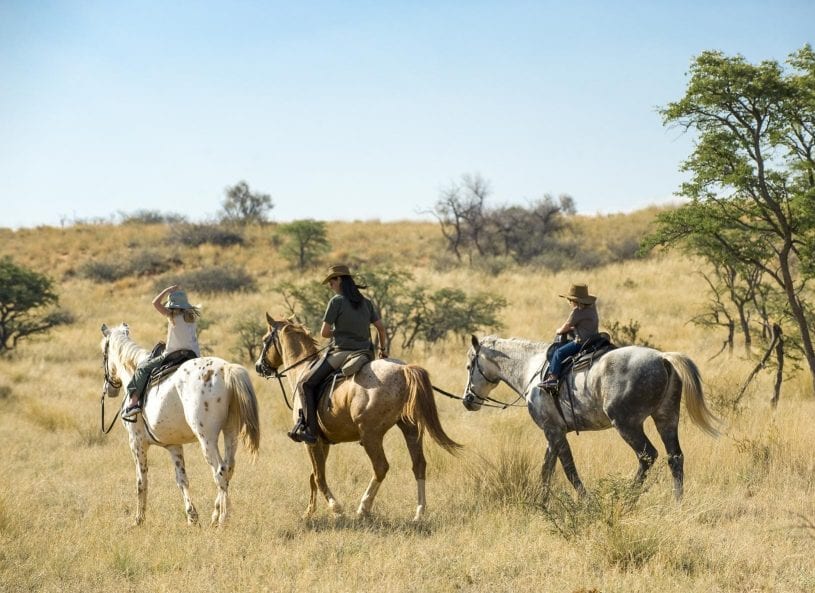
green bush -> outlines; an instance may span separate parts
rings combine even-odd
[[[172,226],[168,240],[171,243],[176,243],[190,247],[196,247],[206,243],[223,247],[235,245],[242,245],[245,241],[243,235],[237,227],[228,228],[222,225],[206,224],[180,224]]]
[[[164,276],[153,286],[157,292],[170,284],[178,284],[184,286],[189,291],[204,293],[250,292],[256,289],[255,279],[241,267],[234,267],[223,265],[197,270],[177,275]]]

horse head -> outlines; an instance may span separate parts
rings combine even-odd
[[[267,331],[263,337],[262,342],[262,348],[259,356],[255,364],[255,368],[257,373],[264,378],[268,378],[275,375],[279,367],[283,365],[281,344],[279,334],[281,322],[276,321],[266,312],[267,327]]]
[[[103,393],[109,397],[117,397],[122,387],[122,381],[118,373],[117,365],[110,362],[110,345],[111,339],[123,334],[126,338],[129,334],[129,328],[125,322],[112,330],[103,323],[100,328],[103,335],[101,343],[101,347],[103,354],[103,365],[104,376]]]
[[[255,366],[257,372],[262,376],[267,378],[277,373],[277,369],[281,366],[287,365],[291,368],[313,357],[318,351],[317,344],[306,328],[290,319],[282,320],[276,320],[266,312],[267,332],[264,336],[262,349]]]
[[[498,385],[501,380],[500,369],[492,356],[499,354],[486,347],[480,342],[476,336],[472,334],[471,339],[472,345],[468,352],[468,360],[467,364],[468,378],[467,383],[462,401],[465,408],[470,411],[477,411],[488,398],[489,393]]]

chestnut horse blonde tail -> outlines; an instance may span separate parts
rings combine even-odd
[[[225,377],[230,398],[229,411],[230,416],[237,415],[237,420],[244,445],[254,459],[258,453],[260,441],[260,428],[256,395],[248,373],[245,368],[237,364],[225,364]]]
[[[402,413],[402,419],[418,426],[420,431],[426,430],[437,444],[453,455],[462,447],[450,438],[443,429],[439,418],[431,382],[427,370],[417,365],[410,364],[402,367],[408,389],[408,397],[404,405]]]
[[[704,399],[699,370],[694,362],[687,356],[678,352],[663,352],[662,356],[671,366],[682,384],[682,394],[690,419],[705,432],[711,436],[718,437],[720,433],[716,426],[718,420],[708,409]]]

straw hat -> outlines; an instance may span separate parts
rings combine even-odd
[[[341,264],[329,266],[328,274],[321,283],[326,284],[331,279],[343,276],[351,276],[350,270],[347,265]]]
[[[587,284],[573,284],[570,289],[568,294],[564,295],[558,295],[571,301],[575,301],[581,304],[588,305],[593,304],[596,300],[596,296],[589,294]]]

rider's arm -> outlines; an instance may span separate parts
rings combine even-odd
[[[572,324],[567,321],[557,330],[556,329],[556,334],[562,335],[567,333],[573,330],[575,328]]]
[[[178,289],[180,287],[177,285],[173,285],[166,288],[157,295],[153,299],[152,303],[155,309],[161,314],[166,317],[170,317],[170,311],[164,306],[163,302],[166,296],[171,292]]]
[[[382,358],[387,358],[389,351],[389,345],[387,341],[386,332],[385,327],[380,318],[372,323],[376,329],[378,333],[380,346],[379,349],[379,353]]]
[[[330,324],[324,321],[321,328],[321,336],[324,338],[329,338],[333,337],[333,331]]]

